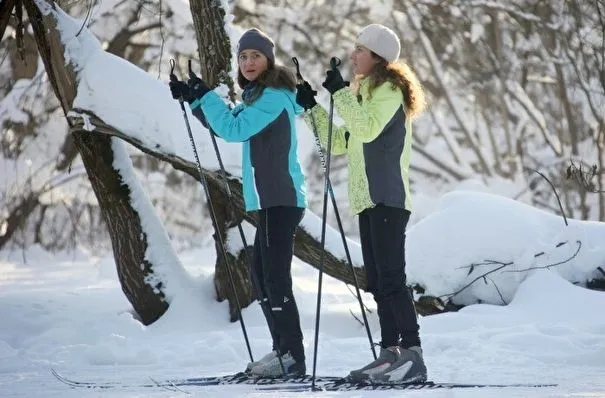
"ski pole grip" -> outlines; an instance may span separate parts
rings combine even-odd
[[[174,75],[175,63],[174,59],[170,59],[169,63],[170,65],[170,75],[169,77],[171,81],[176,81],[178,80],[175,74]]]
[[[332,57],[330,60],[330,65],[332,70],[337,70],[341,63],[341,60],[337,57]]]
[[[189,58],[188,63],[189,75],[191,79],[195,75],[192,68],[192,60],[190,59]]]

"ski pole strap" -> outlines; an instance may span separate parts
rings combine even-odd
[[[174,73],[175,65],[175,61],[174,59],[170,59],[169,63],[170,65],[170,73],[169,77],[171,82],[177,82],[178,80],[177,76]],[[184,102],[184,100],[182,96],[181,95],[178,99],[179,103],[182,105]]]
[[[304,80],[300,72],[300,65],[298,60],[296,57],[292,57],[292,61],[294,64],[296,68],[296,78],[302,82],[304,82]],[[336,57],[332,57],[330,60],[330,66],[332,70],[336,70],[340,66],[342,62],[340,58]]]
[[[175,74],[174,75],[175,61],[174,59],[170,59],[169,63],[170,65],[170,79],[171,81],[175,81],[178,80]]]
[[[296,76],[300,83],[304,82],[304,80],[300,72],[300,66],[298,61],[296,57],[292,57],[292,60],[295,65],[296,69]]]

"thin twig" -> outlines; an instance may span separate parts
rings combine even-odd
[[[539,171],[534,169],[528,168],[529,170],[533,171],[538,174],[546,180],[551,187],[556,197],[560,210],[566,226],[568,226],[568,222],[559,196],[554,186],[550,180],[542,173]]]
[[[495,288],[503,304],[506,305],[507,303],[502,294],[500,290],[494,280],[490,278],[486,278],[489,279],[491,281]]]
[[[93,0],[91,0],[89,3],[86,15],[82,24],[75,36],[78,37],[83,30],[87,23],[91,15],[92,9],[94,5],[93,2],[94,4]]]
[[[160,0],[159,3],[159,26],[161,41],[160,49],[160,53],[158,67],[158,79],[160,79],[162,61],[163,51],[164,51],[165,39],[163,30],[162,17],[162,0]]]
[[[499,265],[505,264],[500,261],[487,259],[480,263],[473,263],[467,266],[463,266],[456,268],[459,269],[463,269],[470,268],[470,270],[468,274],[472,273],[474,269],[477,266],[494,265],[498,264]],[[512,264],[512,262],[508,264],[508,265]]]
[[[365,326],[362,320],[359,319],[350,308],[349,311],[354,318],[362,325],[360,326]]]
[[[500,263],[503,264],[499,267],[493,269],[482,275],[477,277],[457,291],[453,293],[445,295],[439,296],[440,297],[452,298],[453,297],[465,290],[465,289],[469,287],[477,281],[484,278],[488,275],[492,273],[496,272],[504,268],[513,264],[513,262],[508,262],[510,263]]]
[[[546,269],[559,265],[563,264],[570,261],[574,258],[576,257],[580,250],[582,245],[581,241],[577,240],[578,247],[576,251],[572,256],[567,259],[566,260],[551,264],[544,266],[534,267],[530,267],[525,269],[517,270],[503,271],[506,272],[512,272],[510,273],[517,272],[524,272],[537,269]]]
[[[474,271],[475,267],[489,265],[499,265],[499,266],[487,272],[480,275],[455,292],[450,294],[439,296],[440,298],[443,297],[450,299],[465,290],[479,280],[482,279],[487,283],[488,279],[495,285],[494,281],[487,277],[489,275],[514,264],[514,261],[504,262],[489,259],[479,263],[473,263],[470,265],[457,268],[460,269],[469,269],[467,276],[471,274]],[[576,252],[569,258],[563,261],[545,266],[527,268],[522,270],[502,271],[505,272],[524,272],[536,269],[544,269],[553,267],[567,262],[576,257],[581,247],[581,241],[577,240],[579,246]],[[534,259],[546,254],[544,251],[533,254]],[[564,241],[556,244],[556,249],[569,242]],[[503,301],[505,302],[501,293],[496,286],[498,293]]]
[[[356,292],[355,294],[351,289],[351,286],[349,284],[345,284],[347,288],[353,297],[357,298]],[[363,302],[364,307],[366,312],[370,313],[372,312]]]

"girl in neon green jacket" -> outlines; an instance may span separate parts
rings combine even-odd
[[[378,359],[365,366],[350,373],[349,378],[356,380],[368,379],[392,382],[413,382],[426,380],[427,372],[423,359],[417,318],[412,297],[406,287],[405,262],[405,230],[410,217],[411,203],[409,184],[409,169],[412,141],[411,120],[424,110],[423,90],[416,76],[407,64],[398,62],[400,47],[399,39],[393,31],[383,25],[373,24],[364,28],[358,35],[351,58],[356,77],[352,88],[345,82],[337,69],[329,70],[323,85],[332,96],[336,110],[345,123],[343,127],[333,126],[331,154],[348,156],[349,198],[351,211],[359,216],[360,239],[367,278],[367,290],[372,293],[376,302],[381,331],[381,352]],[[315,93],[306,82],[297,86],[297,102],[306,109],[305,120],[311,129],[315,126],[321,142],[326,147],[329,121],[327,112],[314,100]]]

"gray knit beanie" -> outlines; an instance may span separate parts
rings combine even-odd
[[[389,62],[393,62],[399,60],[400,50],[400,41],[394,31],[384,25],[378,24],[370,24],[362,29],[356,40],[357,44],[360,44],[372,51]]]
[[[251,49],[259,51],[269,59],[273,64],[275,63],[274,44],[272,40],[264,33],[256,28],[252,28],[243,33],[238,43],[237,52],[238,57],[243,50]]]

